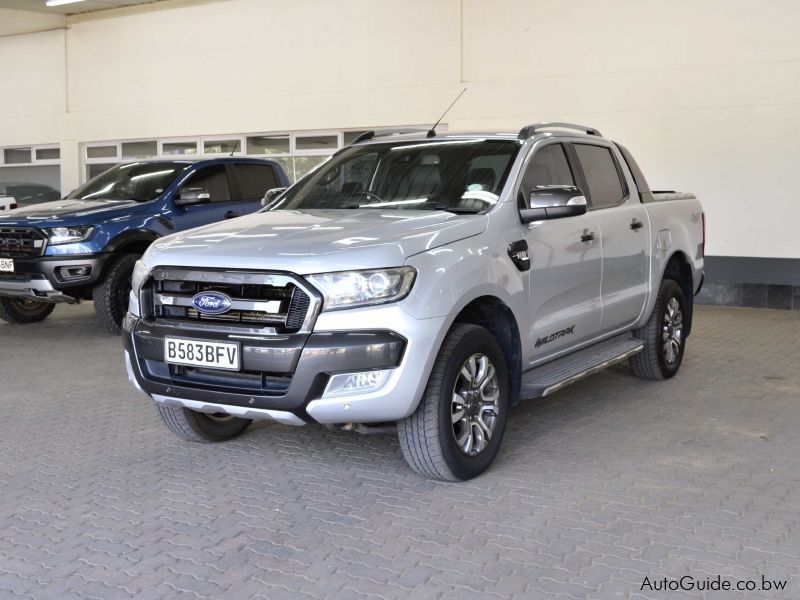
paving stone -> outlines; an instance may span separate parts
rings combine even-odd
[[[313,426],[293,428],[266,423],[253,425],[243,437],[224,444],[192,445],[175,438],[162,425],[150,404],[130,389],[125,376],[119,338],[108,335],[95,325],[91,304],[58,308],[46,322],[29,326],[0,326],[0,598],[279,599],[359,598],[433,600],[479,595],[486,598],[666,598],[666,594],[639,590],[643,578],[716,577],[789,579],[789,587],[782,592],[731,594],[730,598],[800,598],[800,469],[800,401],[800,312],[699,306],[681,374],[666,382],[641,381],[622,364],[539,401],[523,404],[512,413],[502,451],[490,473],[468,483],[448,484],[424,480],[407,469],[394,436],[361,436]]]

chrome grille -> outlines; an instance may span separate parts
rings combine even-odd
[[[39,257],[43,255],[46,245],[46,238],[39,230],[27,228],[0,228],[0,257],[9,258],[24,258]]]
[[[152,282],[145,292],[149,297],[153,319],[226,325],[237,325],[262,328],[267,327],[274,328],[277,333],[293,333],[303,329],[317,303],[312,296],[312,292],[303,286],[300,280],[292,276],[280,274],[266,274],[231,271],[203,271],[161,268],[154,270]],[[191,302],[196,294],[213,291],[223,293],[231,299],[230,309],[221,314],[211,314],[200,312]]]

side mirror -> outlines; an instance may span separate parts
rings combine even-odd
[[[211,195],[205,188],[183,188],[179,193],[175,199],[175,205],[182,206],[206,203],[211,201]]]
[[[578,187],[570,186],[537,186],[530,192],[529,204],[530,208],[520,209],[520,218],[523,223],[530,223],[534,221],[571,217],[585,214],[587,210],[586,198]]]
[[[271,206],[283,193],[287,188],[283,187],[279,187],[277,188],[273,188],[267,191],[261,201],[261,205],[266,208]]]

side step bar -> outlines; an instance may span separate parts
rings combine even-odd
[[[623,334],[560,358],[525,372],[522,376],[521,399],[532,399],[546,396],[585,377],[604,369],[615,363],[626,359],[642,351],[644,346],[642,341],[627,334]]]

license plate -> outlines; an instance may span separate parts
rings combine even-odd
[[[215,342],[169,337],[165,337],[164,342],[164,350],[165,362],[173,364],[214,368],[228,370],[239,370],[241,361],[240,354],[240,347],[239,343],[223,342]]]
[[[14,272],[14,263],[13,259],[0,258],[0,272]]]

